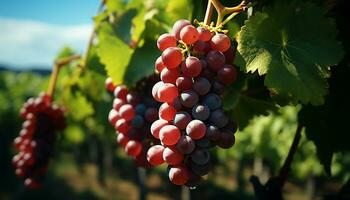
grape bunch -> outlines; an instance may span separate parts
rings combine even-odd
[[[157,45],[162,54],[155,60],[155,69],[160,75],[161,80],[153,86],[152,92],[153,98],[162,103],[159,109],[159,119],[151,125],[151,132],[153,136],[161,141],[161,145],[154,145],[148,150],[147,157],[148,161],[154,166],[168,163],[168,173],[170,181],[177,185],[185,185],[193,188],[211,169],[209,149],[216,146],[226,149],[232,147],[235,142],[236,123],[225,114],[222,108],[222,95],[226,86],[236,81],[238,72],[233,65],[235,50],[231,45],[231,40],[227,35],[220,33],[213,33],[208,26],[203,25],[196,28],[189,21],[182,19],[173,24],[172,33],[162,34],[157,41]]]
[[[134,159],[136,166],[145,167],[151,167],[146,159],[147,151],[152,144],[158,141],[154,141],[150,133],[150,125],[158,119],[158,113],[159,103],[152,99],[151,91],[152,85],[159,80],[157,76],[151,76],[137,83],[135,88],[128,90],[126,86],[123,85],[115,86],[110,78],[107,78],[105,83],[108,91],[113,92],[115,97],[113,103],[113,107],[109,113],[108,119],[111,125],[115,127],[117,136],[117,143],[122,146],[127,154]]]
[[[24,104],[20,111],[20,115],[23,120],[25,120],[22,125],[22,130],[20,131],[19,136],[15,138],[14,145],[18,152],[13,158],[13,164],[15,168],[15,173],[20,177],[24,178],[24,184],[29,188],[39,188],[44,178],[45,172],[47,171],[49,160],[53,153],[56,137],[56,133],[63,130],[66,126],[63,109],[54,104],[53,103],[51,97],[44,93],[40,93],[39,97],[33,98],[29,98]]]

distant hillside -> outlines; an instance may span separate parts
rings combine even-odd
[[[11,67],[1,64],[0,65],[0,72],[7,71],[13,72],[16,73],[26,72],[30,72],[38,74],[45,76],[50,74],[51,72],[51,70],[43,69],[39,69],[35,67],[31,67],[28,69],[20,70],[22,69],[12,69]]]

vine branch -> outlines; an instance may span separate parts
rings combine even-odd
[[[212,5],[211,0],[208,0],[207,8],[206,11],[204,20],[204,24],[209,25],[211,20],[214,8],[213,3]]]
[[[236,6],[232,7],[226,7],[221,4],[220,0],[210,0],[211,2],[214,6],[218,14],[218,16],[216,26],[222,26],[232,19],[232,18],[240,12],[244,11],[250,1],[251,0],[242,0],[240,4]],[[223,22],[223,18],[230,13],[231,15]]]
[[[280,184],[282,188],[284,184],[289,173],[293,159],[298,147],[301,137],[301,133],[303,126],[302,126],[298,124],[298,125],[294,138],[287,157],[282,167],[281,168],[278,176],[280,180]]]

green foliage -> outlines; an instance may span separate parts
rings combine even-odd
[[[341,44],[335,40],[337,32],[333,21],[324,17],[322,9],[309,3],[293,4],[280,3],[272,7],[264,9],[263,12],[258,12],[247,21],[238,35],[238,50],[248,65],[241,66],[245,72],[253,72],[258,71],[259,75],[266,75],[265,80],[265,84],[278,101],[289,100],[293,103],[301,102],[305,104],[310,103],[314,105],[319,105],[324,103],[324,96],[328,93],[326,77],[328,76],[328,67],[336,64],[343,58],[343,50]]]

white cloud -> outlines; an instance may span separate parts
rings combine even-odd
[[[25,20],[12,19],[4,18],[0,18],[0,63],[7,64],[15,68],[21,68],[37,66],[40,67],[44,66],[49,67],[51,66],[54,58],[63,46],[68,45],[72,47],[80,53],[84,50],[93,25],[86,24],[70,26],[57,25],[47,24],[42,22]]]

